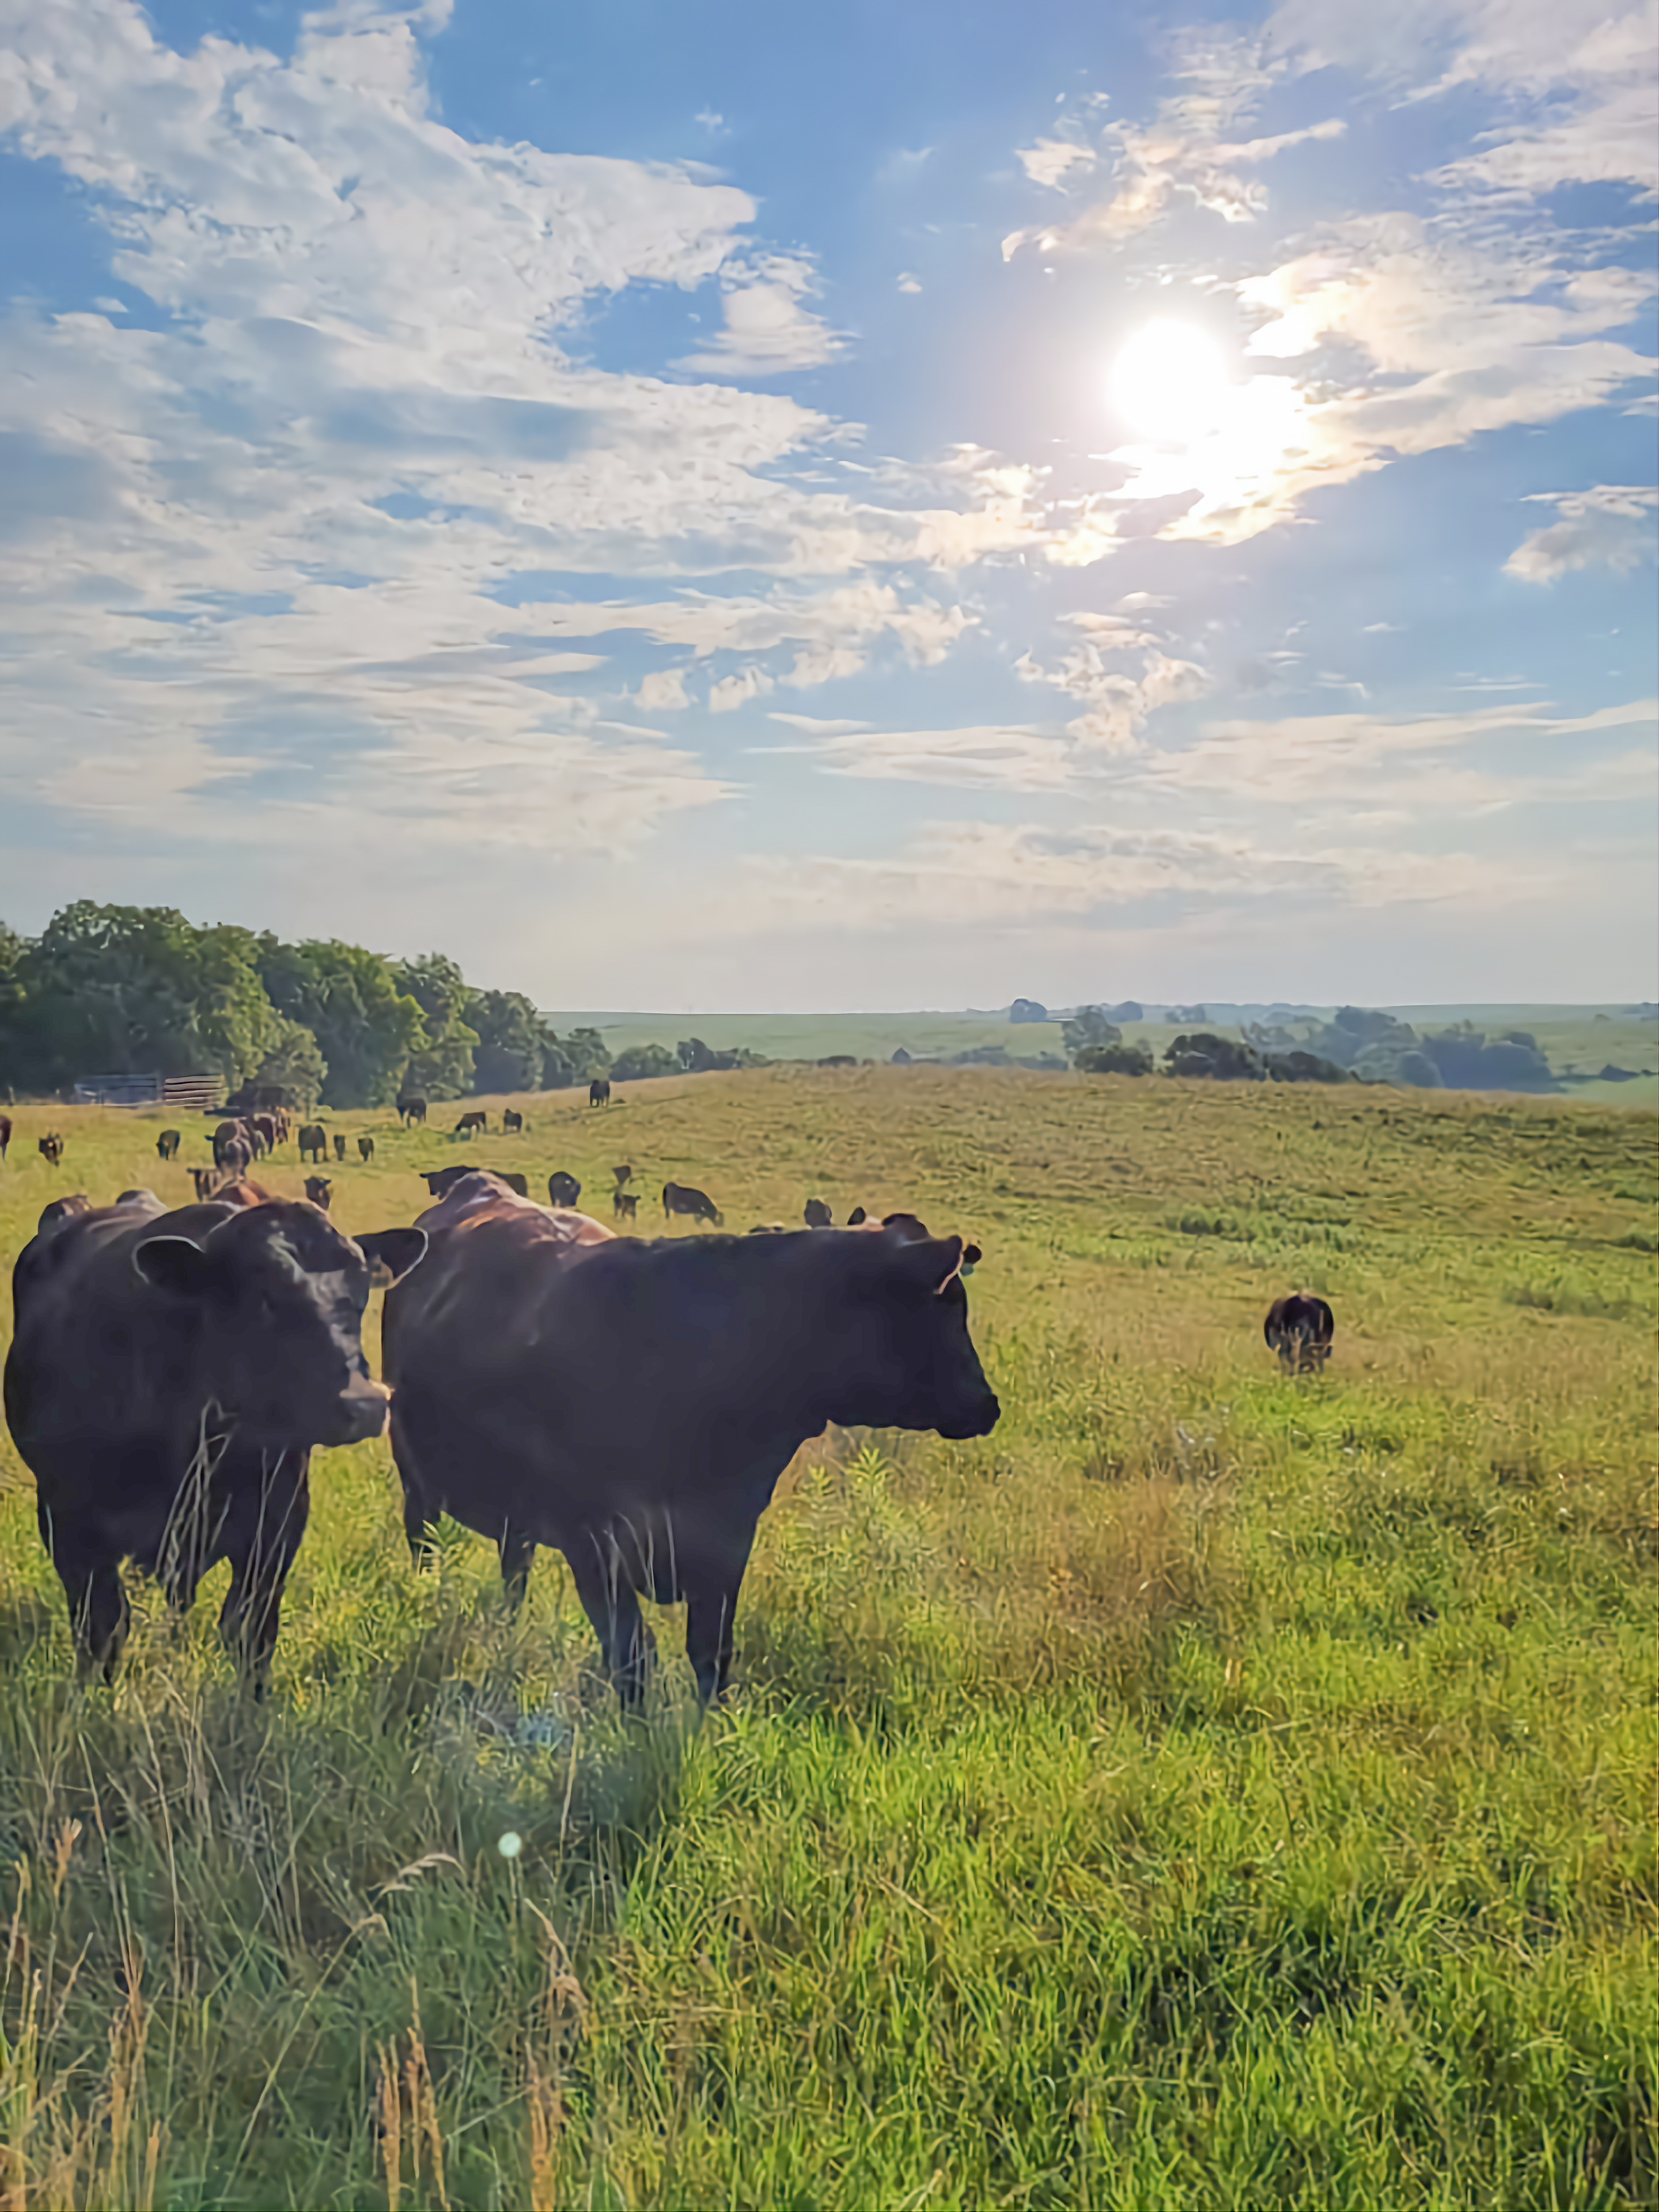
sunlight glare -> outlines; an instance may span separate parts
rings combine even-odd
[[[1232,388],[1220,349],[1198,328],[1176,320],[1162,319],[1148,323],[1127,340],[1115,361],[1109,382],[1112,398],[1129,426],[1140,436],[1159,445],[1190,446],[1214,430],[1226,408]]]

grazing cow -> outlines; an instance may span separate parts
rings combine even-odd
[[[665,1218],[677,1214],[709,1222],[717,1228],[723,1226],[723,1215],[706,1194],[691,1187],[684,1186],[670,1182],[664,1186],[663,1206]]]
[[[1264,1340],[1277,1353],[1286,1372],[1318,1373],[1330,1356],[1334,1334],[1334,1315],[1328,1304],[1311,1292],[1304,1291],[1277,1300],[1270,1310],[1264,1325]]]
[[[457,1122],[453,1133],[470,1137],[477,1133],[488,1133],[487,1114],[483,1110],[475,1109],[464,1112]]]
[[[576,1177],[562,1170],[550,1176],[548,1187],[550,1203],[556,1208],[568,1210],[576,1208],[580,1200],[581,1187]]]
[[[507,1108],[503,1109],[502,1122],[503,1133],[522,1133],[526,1127],[524,1115],[517,1109]]]
[[[830,1424],[934,1431],[959,1440],[988,1433],[1000,1413],[970,1341],[958,1237],[911,1243],[884,1234],[673,1242],[619,1238],[592,1219],[517,1202],[480,1178],[459,1183],[419,1221],[429,1239],[428,1260],[388,1297],[382,1331],[394,1455],[404,1488],[405,1531],[418,1561],[441,1512],[496,1540],[510,1599],[520,1594],[538,1543],[563,1551],[618,1693],[631,1705],[641,1699],[653,1645],[637,1599],[688,1602],[687,1649],[704,1702],[718,1698],[729,1676],[735,1610],[758,1518],[794,1451]]]
[[[326,1213],[331,1208],[332,1179],[325,1176],[311,1176],[305,1179],[305,1194],[307,1200]]]
[[[302,1166],[308,1161],[321,1164],[326,1158],[328,1147],[328,1133],[319,1125],[301,1125],[298,1133],[298,1148]]]
[[[804,1219],[808,1229],[826,1229],[833,1226],[833,1215],[830,1206],[821,1199],[808,1198],[804,1209]]]
[[[618,1187],[613,1195],[613,1215],[617,1218],[631,1222],[636,1220],[638,1200],[637,1194],[625,1192]]]
[[[589,1107],[608,1106],[611,1098],[611,1084],[608,1079],[600,1078],[591,1079],[589,1088]]]
[[[425,1125],[428,1110],[428,1102],[422,1095],[400,1095],[396,1102],[396,1108],[404,1126],[407,1127],[412,1124]]]
[[[38,1139],[38,1152],[49,1165],[55,1168],[61,1164],[64,1148],[64,1140],[58,1133],[50,1133]]]
[[[434,1171],[420,1171],[434,1200],[441,1198],[462,1178],[478,1174],[492,1175],[521,1197],[528,1197],[528,1181],[524,1173],[517,1171],[490,1170],[459,1165],[447,1167]]]
[[[12,1136],[13,1126],[10,1117],[0,1112],[0,1164],[3,1164]]]
[[[118,1568],[129,1558],[161,1581],[170,1606],[182,1616],[213,1564],[228,1558],[233,1578],[220,1626],[257,1692],[276,1642],[283,1584],[306,1525],[309,1451],[378,1436],[386,1424],[388,1393],[370,1377],[359,1334],[372,1276],[389,1283],[414,1266],[425,1249],[422,1232],[397,1228],[353,1243],[312,1208],[296,1202],[212,1203],[168,1212],[147,1191],[44,1229],[20,1255],[12,1278],[15,1330],[4,1374],[4,1412],[20,1454],[37,1479],[40,1532],[64,1588],[81,1672],[113,1673],[128,1629],[129,1608]]]
[[[182,1139],[182,1132],[171,1128],[159,1133],[156,1142],[157,1157],[162,1163],[170,1163],[177,1158]]]
[[[365,1164],[372,1163],[375,1156],[375,1146],[374,1137],[365,1134],[360,1134],[357,1139],[357,1147],[361,1161]]]
[[[622,1190],[632,1177],[634,1173],[632,1165],[628,1164],[614,1166],[612,1171],[617,1188]]]

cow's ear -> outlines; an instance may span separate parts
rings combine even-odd
[[[982,1258],[982,1252],[977,1245],[970,1243],[963,1248],[960,1273],[964,1277],[969,1275]]]
[[[924,1284],[936,1295],[942,1293],[948,1283],[958,1274],[963,1252],[963,1240],[956,1235],[905,1245],[902,1252],[901,1263],[912,1279]]]
[[[376,1288],[388,1288],[412,1270],[424,1255],[428,1243],[426,1232],[415,1227],[394,1228],[356,1239],[369,1265],[371,1285]]]
[[[179,1297],[202,1297],[216,1287],[217,1273],[207,1252],[187,1238],[173,1236],[161,1236],[145,1239],[133,1251],[133,1264],[139,1275],[154,1288]]]

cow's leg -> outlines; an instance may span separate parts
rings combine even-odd
[[[84,1536],[72,1536],[55,1528],[50,1511],[43,1505],[38,1510],[40,1534],[64,1587],[76,1651],[77,1676],[82,1680],[100,1670],[107,1683],[113,1676],[130,1626],[130,1606],[119,1572],[118,1556]]]
[[[718,1703],[727,1687],[732,1666],[735,1613],[752,1541],[752,1529],[747,1541],[719,1555],[682,1561],[679,1577],[688,1601],[686,1650],[696,1676],[699,1696],[705,1707]]]
[[[508,1522],[503,1524],[498,1544],[505,1594],[510,1612],[515,1614],[521,1609],[526,1593],[528,1579],[537,1548],[535,1540]]]
[[[238,1510],[233,1513],[225,1548],[232,1560],[234,1577],[219,1622],[225,1644],[256,1698],[263,1698],[280,1625],[281,1604],[287,1577],[303,1537],[308,1516],[308,1452],[289,1452],[260,1465],[252,1480],[244,1469]]]
[[[404,1526],[413,1565],[417,1571],[429,1571],[437,1565],[437,1523],[443,1503],[421,1479],[405,1427],[399,1420],[398,1399],[395,1394],[389,1428],[393,1459],[404,1492]]]
[[[599,1639],[605,1666],[623,1707],[636,1710],[642,1703],[654,1656],[654,1637],[641,1614],[636,1593],[623,1578],[613,1547],[601,1538],[580,1534],[572,1543],[568,1556],[578,1595]]]

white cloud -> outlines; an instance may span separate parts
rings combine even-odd
[[[915,295],[921,293],[924,288],[919,278],[913,272],[906,271],[901,273],[896,281],[897,289],[902,294]]]
[[[680,366],[718,375],[773,375],[822,365],[843,349],[847,340],[801,304],[817,289],[815,271],[803,255],[773,254],[732,275],[723,290],[724,327],[710,345],[684,358]]]
[[[751,666],[717,681],[711,688],[708,699],[709,711],[717,714],[735,711],[754,698],[769,693],[775,687],[775,679],[763,669]]]
[[[636,702],[643,713],[678,712],[687,708],[691,704],[685,688],[684,672],[678,668],[648,672],[641,681],[635,695]]]
[[[775,752],[801,752],[825,773],[865,780],[1030,792],[1068,790],[1076,787],[1075,748],[1062,738],[1026,726],[1000,725],[953,728],[888,731],[826,724],[805,732],[813,743],[760,749]],[[801,726],[808,718],[774,714],[772,719]]]
[[[1553,506],[1561,520],[1529,534],[1505,563],[1505,572],[1534,584],[1548,582],[1571,570],[1596,565],[1626,571],[1655,556],[1655,511],[1659,508],[1659,492],[1650,487],[1600,486],[1577,494],[1529,495]]]
[[[1033,147],[1017,150],[1017,156],[1030,181],[1049,189],[1063,189],[1066,179],[1076,169],[1087,173],[1095,167],[1098,156],[1094,148],[1072,141],[1042,138]]]
[[[1050,684],[1084,703],[1084,711],[1066,723],[1067,732],[1081,748],[1109,755],[1129,755],[1139,748],[1146,723],[1159,708],[1199,697],[1209,688],[1209,678],[1198,665],[1170,656],[1155,635],[1113,617],[1085,612],[1066,618],[1084,635],[1066,654],[1056,669],[1043,668],[1028,653],[1015,665],[1015,672],[1029,682]],[[1110,664],[1122,655],[1139,660],[1133,672]]]

